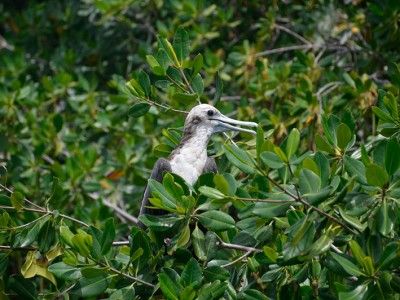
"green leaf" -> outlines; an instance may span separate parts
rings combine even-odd
[[[315,140],[316,146],[318,150],[326,152],[330,154],[335,154],[335,151],[332,145],[328,143],[328,142],[325,138],[318,134],[317,133]]]
[[[201,96],[203,94],[204,90],[204,83],[202,78],[200,74],[196,74],[192,80],[191,84],[194,91],[197,95]]]
[[[181,282],[183,286],[188,286],[194,284],[199,284],[202,279],[202,271],[197,261],[193,258],[192,257],[186,265],[182,273],[181,278]]]
[[[19,276],[11,276],[8,281],[8,287],[18,295],[22,298],[19,299],[27,299],[25,300],[37,299],[37,293],[36,288],[32,281],[30,281],[18,275]]]
[[[367,166],[366,171],[366,177],[368,184],[379,187],[383,187],[384,186],[388,183],[389,178],[388,173],[380,166],[375,164],[371,164]]]
[[[198,53],[193,61],[193,66],[192,75],[194,75],[198,74],[203,66],[203,58],[202,54]]]
[[[145,96],[149,97],[150,96],[151,86],[150,79],[148,75],[145,71],[141,70],[138,75],[138,79],[139,83],[143,90],[145,94]]]
[[[395,139],[390,139],[388,143],[387,143],[385,155],[385,166],[387,173],[391,176],[397,171],[400,165],[400,146],[397,140]]]
[[[52,219],[45,221],[38,234],[37,238],[39,246],[39,250],[43,253],[45,253],[50,250],[50,249],[53,245],[53,244],[56,240],[56,235],[54,223]]]
[[[111,294],[109,300],[130,300],[135,299],[135,290],[132,285],[131,287],[128,287],[116,290],[116,291]]]
[[[236,146],[230,145],[224,145],[223,147],[227,156],[228,160],[241,170],[246,173],[248,173],[252,174],[255,172],[254,163],[254,162],[247,152],[241,149]]]
[[[352,138],[352,133],[350,129],[346,124],[342,123],[337,127],[336,132],[338,147],[343,150],[344,150]]]
[[[197,98],[198,96],[195,94],[191,94],[181,93],[179,92],[172,95],[172,99],[182,103],[184,104],[184,103],[188,104],[186,103],[194,102]]]
[[[57,133],[60,132],[63,126],[63,118],[61,114],[55,114],[53,118],[53,124],[55,128]]]
[[[364,299],[364,297],[366,294],[368,290],[368,286],[365,284],[357,286],[354,290],[347,292],[339,292],[339,300],[355,300]]]
[[[261,153],[261,158],[264,163],[269,167],[273,169],[278,169],[283,167],[284,165],[284,164],[280,158],[275,153],[268,151],[266,151]]]
[[[85,257],[89,257],[91,252],[92,246],[93,245],[92,236],[91,236],[82,230],[78,230],[78,233],[73,236],[75,237],[72,237],[71,242],[74,248],[79,251],[80,254]]]
[[[199,188],[199,192],[203,195],[204,195],[209,198],[214,199],[224,199],[225,197],[225,195],[217,189],[206,186],[202,186]]]
[[[235,222],[233,218],[229,215],[221,211],[213,210],[209,211],[207,211],[199,215],[198,216],[200,221],[204,226],[210,230],[217,231],[222,231],[235,228]]]
[[[362,224],[356,217],[348,215],[340,206],[338,209],[340,214],[344,221],[360,231],[364,231],[367,225],[368,224]]]
[[[380,120],[387,122],[393,122],[393,118],[390,115],[390,114],[384,111],[378,107],[374,106],[373,105],[372,110],[374,113],[374,114],[378,116]]]
[[[41,228],[43,228],[42,227],[50,217],[51,216],[48,216],[43,219],[35,224],[28,232],[25,238],[21,244],[19,245],[22,247],[26,247],[30,245],[36,240]]]
[[[356,179],[361,183],[366,184],[367,182],[365,175],[365,167],[363,163],[362,162],[350,157],[350,156],[345,155],[343,159],[346,171],[352,176],[356,176]]]
[[[158,36],[158,39],[159,47],[161,47],[167,54],[172,63],[176,66],[180,66],[180,64],[178,60],[177,55],[174,50],[174,49],[169,41],[165,38]]]
[[[300,193],[305,194],[317,193],[320,189],[321,185],[321,181],[318,175],[317,175],[313,172],[307,169],[303,169],[300,173],[299,182]]]
[[[204,275],[207,280],[211,282],[218,280],[224,281],[225,280],[229,278],[229,271],[219,266],[211,266],[204,269]]]
[[[189,224],[188,224],[180,231],[178,240],[176,245],[178,248],[183,247],[189,242],[190,238],[190,231]]]
[[[289,200],[288,202],[284,203],[268,203],[260,202],[255,204],[253,211],[253,213],[264,218],[271,218],[284,215],[286,214],[286,212],[292,204]],[[270,197],[274,200],[276,198]]]
[[[99,276],[87,278],[84,277],[80,279],[75,287],[71,290],[71,294],[76,295],[80,297],[93,297],[101,294],[107,289],[108,285],[108,279],[105,275],[101,275]]]
[[[278,257],[278,254],[275,249],[272,248],[268,246],[264,246],[263,248],[263,252],[268,259],[271,263],[275,263]]]
[[[166,71],[159,63],[154,56],[150,55],[148,55],[147,54],[146,59],[153,73],[160,76],[165,75]]]
[[[362,266],[364,261],[364,259],[366,256],[363,251],[359,245],[355,240],[351,240],[349,243],[349,245],[351,249],[353,256],[356,260],[358,264]]]
[[[166,298],[167,299],[175,300],[179,300],[179,292],[180,292],[178,287],[174,282],[167,274],[163,272],[158,275],[159,282],[160,288],[163,294]]]
[[[344,73],[343,75],[343,79],[345,80],[347,84],[354,88],[356,88],[355,82],[354,81],[348,73]]]
[[[331,255],[348,274],[354,276],[365,276],[365,275],[355,264],[345,257],[343,256],[332,252]]]
[[[54,264],[53,264],[48,267],[48,270],[52,273],[57,277],[64,280],[77,280],[82,277],[81,273],[79,269],[68,265],[63,262],[59,262]]]
[[[187,57],[188,57],[190,49],[190,43],[189,36],[188,32],[181,27],[176,31],[173,42],[173,47],[175,51],[177,58],[180,63],[181,66],[183,62]]]
[[[149,110],[151,106],[150,105],[150,104],[143,102],[135,104],[133,106],[129,108],[128,114],[130,117],[137,118],[142,116],[146,114]]]
[[[148,182],[151,191],[153,195],[153,196],[158,197],[161,201],[162,206],[160,208],[167,210],[171,212],[175,212],[176,210],[176,200],[172,195],[168,193],[163,185],[159,182],[153,179],[149,179]]]
[[[290,133],[287,140],[286,149],[286,154],[288,159],[290,159],[291,158],[293,154],[295,154],[298,148],[300,141],[300,132],[297,130],[299,129],[294,128]]]
[[[18,191],[14,191],[10,199],[11,199],[11,203],[14,208],[18,211],[21,211],[23,207],[24,199],[24,195]]]
[[[60,232],[60,237],[61,241],[62,241],[69,246],[73,247],[72,237],[73,239],[74,235],[70,230],[69,227],[65,226],[60,226],[59,230]]]
[[[206,260],[207,256],[206,255],[205,242],[205,238],[203,233],[198,227],[196,222],[196,226],[192,233],[192,241],[195,254],[200,260]]]
[[[400,244],[397,242],[391,242],[385,246],[384,250],[378,261],[377,265],[378,265],[380,269],[384,270],[390,268],[390,265],[396,260],[400,261]]]
[[[394,228],[394,223],[390,215],[389,207],[388,206],[387,201],[388,200],[384,199],[378,211],[377,218],[377,223],[378,229],[381,234],[385,236],[387,236],[391,234]]]
[[[101,254],[106,255],[111,248],[113,242],[115,238],[115,228],[114,219],[110,218],[105,221],[104,230],[101,239],[100,243],[101,247]]]

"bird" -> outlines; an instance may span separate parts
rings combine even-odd
[[[213,157],[207,157],[207,146],[210,139],[213,134],[229,131],[238,131],[256,134],[254,130],[240,127],[238,126],[255,127],[259,125],[254,122],[248,122],[235,120],[224,115],[216,108],[208,104],[199,104],[190,110],[185,120],[182,138],[179,145],[173,150],[168,158],[161,158],[157,160],[151,173],[150,178],[155,180],[161,182],[164,174],[168,172],[176,174],[182,178],[190,185],[194,185],[201,174],[208,173],[217,173],[217,166]],[[159,214],[161,213],[149,208],[150,189],[148,183],[142,199],[139,216],[146,214]]]

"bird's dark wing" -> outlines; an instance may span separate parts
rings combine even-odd
[[[210,157],[208,157],[205,165],[203,169],[203,174],[206,173],[217,173],[218,171],[218,169],[214,158]]]
[[[167,172],[171,172],[171,167],[170,163],[167,159],[161,158],[159,159],[158,159],[154,166],[154,167],[150,176],[150,178],[155,180],[159,182],[161,182],[163,178],[163,175]],[[141,204],[141,207],[139,216],[143,214],[151,214],[153,210],[151,210],[146,207],[150,205],[149,199],[150,195],[150,190],[149,185],[147,185],[144,194]]]

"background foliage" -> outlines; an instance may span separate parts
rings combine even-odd
[[[399,56],[400,28],[400,3],[394,0],[372,1],[221,1],[217,3],[202,0],[168,1],[85,0],[81,1],[3,1],[0,5],[0,157],[1,161],[0,228],[0,297],[27,299],[46,298],[177,299],[398,299],[400,288],[399,202],[400,120],[398,109],[400,81]],[[243,134],[233,137],[215,136],[209,148],[210,155],[216,156],[220,174],[202,176],[194,187],[188,187],[178,176],[166,175],[162,184],[150,181],[154,197],[151,204],[170,212],[162,218],[148,216],[141,219],[149,228],[142,230],[134,225],[144,187],[156,159],[169,154],[179,141],[186,111],[200,101],[214,104],[224,113],[239,119],[257,121],[260,125],[256,137]]]

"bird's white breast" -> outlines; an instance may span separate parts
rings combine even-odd
[[[188,183],[192,185],[197,181],[198,177],[202,174],[207,158],[207,151],[203,144],[200,140],[192,140],[183,146],[174,156],[170,161],[171,167],[172,172],[180,176]]]

